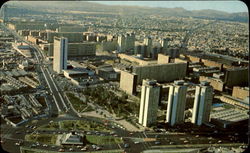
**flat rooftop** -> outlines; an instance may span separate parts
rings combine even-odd
[[[247,111],[243,111],[238,109],[235,109],[231,108],[233,109],[228,109],[218,110],[214,112],[213,111],[210,115],[210,118],[213,119],[219,120],[223,122],[237,122],[241,121],[246,120],[249,118],[249,114],[248,116]]]

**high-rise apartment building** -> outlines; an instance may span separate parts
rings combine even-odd
[[[126,50],[134,50],[135,44],[135,34],[133,33],[129,33],[131,34],[127,34],[126,37]]]
[[[151,125],[156,122],[157,118],[158,102],[159,104],[160,96],[160,85],[159,87],[156,83],[156,80],[143,80],[143,83],[141,93],[140,109],[139,116],[139,123],[146,127]]]
[[[61,73],[63,71],[61,70],[67,69],[67,64],[68,48],[68,39],[64,37],[59,37],[61,38],[55,37],[54,38],[54,51],[53,66],[53,70],[57,72],[57,73]]]
[[[127,51],[134,50],[135,44],[135,34],[133,33],[129,34],[124,35],[126,36],[122,35],[118,36],[118,50],[119,52],[123,52]]]
[[[213,90],[212,86],[210,86],[209,82],[204,81],[199,84],[201,85],[196,86],[195,97],[193,110],[192,115],[192,120],[191,122],[197,125],[201,125],[203,123],[209,122],[210,118],[210,114],[213,97]]]
[[[173,85],[171,85],[169,90],[168,105],[167,109],[166,122],[167,122],[172,126],[177,123],[180,123],[184,121],[184,114],[186,103],[186,98],[187,86],[184,85],[184,81],[182,80],[177,80],[179,81],[175,81]]]
[[[150,37],[146,37],[148,38],[144,38],[144,43],[147,47],[147,49],[145,55],[146,57],[150,57],[152,49],[152,44],[153,46],[152,42],[152,38]]]
[[[160,42],[162,49],[162,53],[165,54],[169,54],[168,47],[168,42],[170,39],[169,38],[165,38],[160,41]]]
[[[126,44],[125,36],[123,35],[119,35],[118,38],[118,51],[121,52],[125,52]]]
[[[136,88],[137,76],[136,74],[124,71],[121,71],[120,80],[120,88],[126,92],[126,93],[131,94],[131,95],[136,93]]]

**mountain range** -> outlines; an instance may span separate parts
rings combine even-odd
[[[52,12],[59,13],[74,11],[95,12],[99,12],[116,14],[123,15],[145,15],[143,16],[152,15],[159,15],[169,17],[169,16],[182,17],[188,17],[208,19],[221,20],[228,21],[245,22],[249,22],[249,17],[248,12],[230,13],[214,10],[196,10],[190,11],[180,7],[176,8],[164,8],[156,7],[134,6],[124,6],[106,5],[93,2],[83,2],[79,1],[63,2],[52,1],[48,2],[36,1],[29,2],[21,1],[10,1],[6,3],[8,7],[10,7],[12,11],[8,11],[11,15],[18,14],[18,12],[35,14]]]

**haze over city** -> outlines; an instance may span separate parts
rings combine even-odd
[[[0,16],[0,82],[1,146],[6,152],[15,153],[46,152],[50,153],[61,152],[78,152],[141,153],[170,153],[174,152],[191,153],[201,153],[214,152],[227,153],[234,152],[239,153],[249,151],[249,49],[249,17],[246,5],[239,1],[179,1],[175,2],[161,1],[122,1],[118,2],[110,1],[60,1],[8,1],[1,7]]]

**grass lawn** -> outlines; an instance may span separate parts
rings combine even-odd
[[[30,135],[25,135],[25,140],[30,141],[37,142],[41,143],[54,145],[56,143],[57,135],[47,134],[38,134],[40,135],[36,134],[28,134]]]
[[[65,121],[60,121],[61,127],[62,129],[69,130],[73,130],[75,128],[78,130],[91,131],[95,131],[110,132],[110,129],[108,128],[106,128],[106,126],[92,121],[76,120],[78,121],[74,120],[67,120]]]
[[[87,103],[85,102],[84,102],[77,97],[72,93],[66,93],[66,94],[68,98],[75,110],[79,112],[85,112],[94,110],[90,108],[92,108],[90,105],[89,107],[91,107],[86,109],[87,110],[83,110],[87,107],[88,107]]]
[[[44,130],[42,129],[47,130],[55,130],[59,129],[59,125],[58,122],[52,122],[54,123],[49,123],[46,125],[44,125],[38,128],[40,130]]]
[[[80,110],[81,113],[86,112],[94,111],[94,110],[89,104],[88,106],[81,111]]]
[[[66,130],[72,130],[77,129],[75,130],[92,131],[108,132],[112,131],[104,125],[93,121],[77,120],[65,120],[63,121],[50,123],[46,125],[44,125],[38,128],[40,130],[59,130],[57,129]]]
[[[119,138],[111,136],[102,136],[90,135],[86,135],[86,138],[89,143],[91,143],[99,145],[103,145],[116,144],[123,143],[123,141]]]

